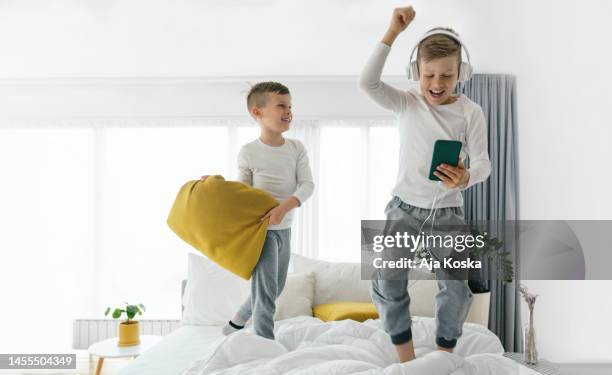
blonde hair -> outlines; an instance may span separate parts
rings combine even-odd
[[[419,65],[422,58],[426,62],[436,59],[456,55],[457,57],[458,67],[461,62],[461,45],[459,41],[445,34],[434,34],[421,41],[419,44],[417,52],[417,62]],[[453,29],[438,27],[427,31],[430,32],[440,30],[449,32],[460,37]]]

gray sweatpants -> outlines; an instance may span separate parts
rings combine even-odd
[[[290,253],[291,229],[282,230],[268,230],[262,251],[251,277],[251,294],[239,309],[238,314],[245,323],[252,317],[254,330],[257,335],[274,340],[274,317],[276,309],[276,300],[281,293],[285,285],[289,263]]]
[[[462,327],[472,301],[472,294],[468,287],[467,276],[453,278],[446,274],[442,274],[443,269],[435,269],[439,291],[435,296],[436,306],[436,342],[439,347],[454,348],[458,339],[462,333]],[[385,330],[390,336],[393,344],[398,345],[408,342],[412,339],[411,324],[411,319],[409,311],[410,297],[407,290],[407,280],[378,277],[371,282],[371,296],[380,316],[381,322]],[[387,206],[385,212],[387,216],[388,224],[392,219],[398,226],[394,230],[416,234],[423,222],[430,214],[431,210],[412,206],[404,202],[399,197],[394,197]],[[464,225],[463,211],[461,207],[438,208],[435,217],[435,225]],[[427,233],[432,219],[430,218],[421,231]]]

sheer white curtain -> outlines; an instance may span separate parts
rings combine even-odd
[[[398,152],[397,129],[391,120],[360,120],[354,119],[340,120],[302,120],[294,124],[288,136],[300,139],[307,147],[316,187],[315,192],[309,201],[299,209],[298,217],[292,229],[292,247],[294,252],[311,257],[334,261],[360,261],[360,220],[365,219],[384,219],[384,208],[390,197],[390,192],[396,177]]]
[[[85,122],[25,129],[0,129],[0,162],[3,170],[0,188],[0,278],[4,299],[0,329],[3,334],[0,352],[69,351],[71,342],[71,320],[79,318],[102,318],[105,307],[119,305],[124,301],[143,304],[147,307],[146,318],[180,318],[180,280],[186,277],[186,253],[193,250],[168,229],[165,220],[176,193],[182,184],[203,174],[220,174],[232,179],[236,177],[236,156],[240,146],[258,137],[258,126],[246,118],[234,119],[183,119]],[[381,218],[395,178],[397,159],[397,129],[388,121],[314,119],[295,122],[288,136],[300,139],[307,147],[316,185],[315,194],[299,210],[293,229],[293,252],[328,260],[359,261],[360,219]],[[25,321],[32,330],[25,336],[19,336]]]
[[[288,132],[287,136],[301,140],[308,152],[309,160],[313,176],[316,186],[313,194],[308,201],[299,208],[297,213],[295,222],[292,228],[292,251],[310,257],[317,257],[319,230],[318,222],[319,212],[319,196],[318,189],[320,158],[320,129],[318,121],[310,120],[297,121],[292,125],[292,129]]]
[[[312,224],[318,228],[317,244],[315,256],[322,260],[360,262],[360,220],[365,219],[384,219],[384,208],[389,199],[397,170],[397,159],[398,151],[397,130],[392,121],[344,120],[320,121],[319,153],[319,163],[317,167],[319,175],[317,190],[319,197],[317,222]]]

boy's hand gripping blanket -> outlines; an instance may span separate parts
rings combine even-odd
[[[398,357],[389,337],[381,328],[378,320],[361,323],[350,320],[335,322],[323,322],[313,317],[298,317],[277,322],[276,341],[263,338],[255,335],[247,329],[233,334],[224,339],[212,354],[195,362],[183,375],[224,374],[282,374],[309,375],[332,374],[445,375],[503,375],[518,374],[518,368],[515,362],[502,356],[503,348],[498,338],[484,327],[468,323],[464,325],[464,332],[453,354],[434,350],[435,324],[433,318],[415,318],[412,326],[415,351],[418,359],[402,364],[398,363]]]
[[[279,203],[269,194],[236,181],[227,181],[221,176],[209,176],[206,180],[196,180],[185,183],[178,193],[167,220],[167,224],[181,238],[220,266],[245,279],[249,279],[261,253],[266,236],[269,220],[261,221],[262,216]]]

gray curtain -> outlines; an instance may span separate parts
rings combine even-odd
[[[477,74],[469,81],[458,85],[457,91],[463,93],[482,107],[488,126],[488,140],[492,171],[490,176],[486,182],[474,186],[464,192],[466,221],[481,221],[490,220],[500,222],[519,219],[518,195],[518,172],[516,90],[515,76],[494,74]],[[516,280],[510,284],[495,280],[475,285],[472,289],[487,289],[491,291],[491,302],[489,322],[489,329],[499,337],[507,352],[520,352],[522,345],[519,303],[520,299]],[[492,229],[488,232],[503,241],[514,233],[506,233],[503,225]]]

